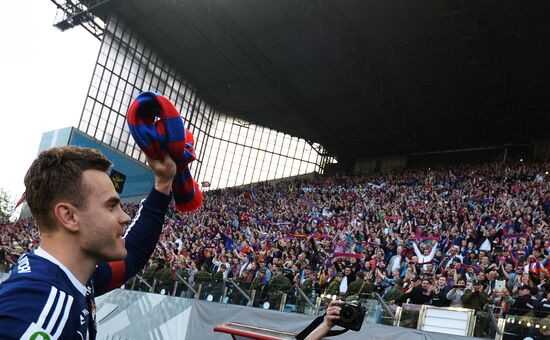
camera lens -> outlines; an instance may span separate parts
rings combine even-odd
[[[349,323],[354,321],[357,318],[357,314],[356,309],[350,306],[343,306],[340,313],[340,320],[343,322]]]

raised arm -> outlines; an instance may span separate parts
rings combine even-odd
[[[420,252],[420,251],[415,241],[412,241],[413,247],[414,252],[417,257],[420,258],[424,255]]]
[[[426,259],[425,258],[425,262],[427,262],[431,261],[434,257],[438,247],[438,243],[436,242],[433,247],[430,253]]]

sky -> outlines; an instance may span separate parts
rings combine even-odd
[[[77,127],[99,49],[100,42],[83,28],[79,27],[62,32],[53,26],[56,12],[56,6],[49,0],[18,0],[3,2],[0,14],[0,122],[0,154],[3,163],[0,167],[0,189],[6,191],[16,202],[25,190],[23,182],[26,171],[36,156],[42,133],[70,126]]]

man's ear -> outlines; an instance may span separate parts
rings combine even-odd
[[[78,217],[78,209],[73,205],[69,203],[65,202],[59,202],[54,207],[54,213],[55,217],[59,224],[68,230],[72,232],[76,232],[79,230]]]

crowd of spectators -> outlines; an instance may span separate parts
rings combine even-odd
[[[14,222],[6,224],[0,224],[0,272],[7,272],[12,265],[17,262],[20,255],[37,248],[39,245],[39,234],[38,229],[35,225],[34,219],[30,218],[31,219],[20,219]]]
[[[467,307],[480,311],[488,304],[494,305],[497,316],[509,314],[521,315],[532,311],[546,316],[550,311],[539,308],[543,299],[550,299],[550,184],[547,163],[490,164],[436,169],[400,170],[385,174],[326,177],[258,184],[206,192],[203,209],[184,215],[172,209],[168,215],[161,239],[148,266],[142,274],[143,280],[156,279],[157,288],[173,287],[173,283],[183,278],[196,288],[198,284],[209,286],[216,299],[230,278],[247,292],[256,291],[254,305],[267,301],[276,309],[281,293],[290,293],[293,287],[300,287],[306,296],[319,295],[358,298],[364,294],[377,293],[391,304],[409,303]],[[31,218],[0,227],[0,265],[5,267],[14,262],[20,253],[37,247],[37,231]],[[303,295],[295,294],[297,308],[303,310]],[[177,295],[189,295],[189,290],[183,283],[178,290]],[[242,303],[242,296],[235,292],[231,297],[234,303]],[[128,212],[133,216],[138,209],[136,205],[126,205]]]

